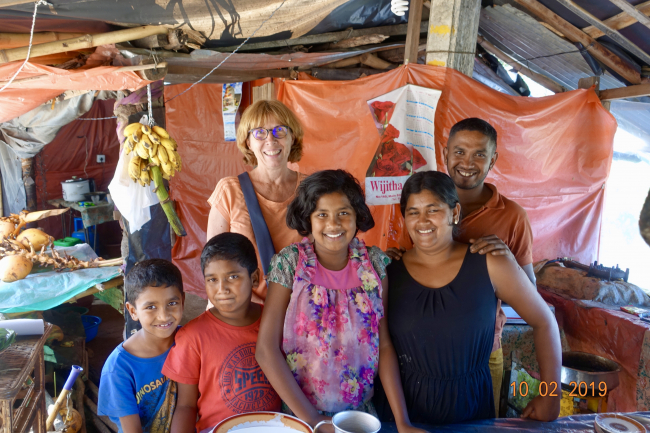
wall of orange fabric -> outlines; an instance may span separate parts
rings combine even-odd
[[[597,259],[605,188],[613,154],[613,140],[617,125],[613,116],[603,108],[594,90],[578,90],[541,98],[517,97],[500,93],[452,69],[410,64],[388,72],[351,81],[320,81],[301,74],[301,80],[277,81],[278,98],[298,114],[305,128],[305,154],[295,168],[308,174],[321,169],[340,168],[350,171],[363,184],[365,173],[376,150],[378,135],[366,101],[409,83],[443,91],[435,117],[437,169],[445,171],[441,156],[451,127],[458,121],[468,117],[480,117],[490,122],[497,130],[499,158],[487,181],[496,184],[500,192],[526,208],[534,233],[534,261],[568,255],[586,264]],[[245,168],[235,142],[224,142],[221,112],[221,85],[201,84],[182,96],[166,104],[167,129],[178,142],[184,170],[171,180],[172,196],[188,235],[177,240],[173,248],[173,259],[183,273],[189,291],[205,297],[199,259],[205,241],[209,206],[206,201],[220,178],[241,173]],[[375,228],[361,236],[369,245],[396,246],[402,234],[402,219],[398,205],[372,207],[376,223]],[[165,100],[169,99],[186,89],[187,85],[165,86]]]

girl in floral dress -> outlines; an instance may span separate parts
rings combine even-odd
[[[296,197],[288,207],[287,225],[305,237],[302,241],[284,248],[272,260],[267,278],[268,292],[258,338],[256,359],[270,382],[282,399],[287,409],[313,426],[340,411],[359,410],[374,413],[372,402],[375,375],[379,373],[400,433],[422,431],[411,426],[406,409],[395,351],[389,337],[385,316],[385,302],[387,291],[386,268],[389,258],[377,247],[367,248],[356,236],[357,230],[366,231],[374,227],[374,221],[365,201],[363,190],[353,176],[342,170],[325,170],[307,177],[299,186]]]

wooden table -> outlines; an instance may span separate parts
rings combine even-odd
[[[114,216],[113,212],[115,208],[114,204],[102,201],[93,206],[88,207],[79,205],[78,202],[69,202],[62,199],[48,200],[48,204],[58,208],[68,207],[78,212],[81,216],[87,241],[90,242],[88,228],[96,225],[114,220]],[[63,214],[61,215],[62,227],[64,237],[67,236],[66,229],[65,218]],[[93,247],[94,251],[96,248],[97,232],[95,227]]]
[[[0,433],[28,433],[32,427],[35,433],[46,433],[45,424],[47,413],[45,401],[44,378],[44,353],[43,346],[52,328],[52,324],[46,323],[43,335],[17,337],[16,342],[0,354]],[[16,400],[22,400],[15,409]]]

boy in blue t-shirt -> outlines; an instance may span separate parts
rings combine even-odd
[[[184,294],[181,274],[177,267],[168,261],[160,259],[152,259],[137,263],[125,277],[125,290],[130,301],[126,303],[126,307],[133,320],[141,323],[142,328],[114,350],[108,358],[103,368],[99,388],[98,409],[99,415],[107,415],[119,427],[119,433],[140,433],[144,432],[161,433],[169,431],[176,402],[177,384],[163,375],[161,371],[170,349],[173,345],[175,334],[183,315]]]

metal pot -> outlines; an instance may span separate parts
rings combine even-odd
[[[84,194],[90,192],[90,181],[87,179],[76,178],[72,178],[61,183],[63,191],[63,200],[70,202],[83,201],[85,198]]]
[[[605,385],[605,395],[614,389],[619,386],[619,373],[621,369],[617,363],[603,357],[583,352],[563,352],[562,358],[561,380],[564,390],[573,391],[577,394],[584,396],[584,394],[579,392],[579,388],[583,382],[582,391],[586,385],[587,389],[587,393],[586,397],[597,397],[602,396],[603,382]]]

